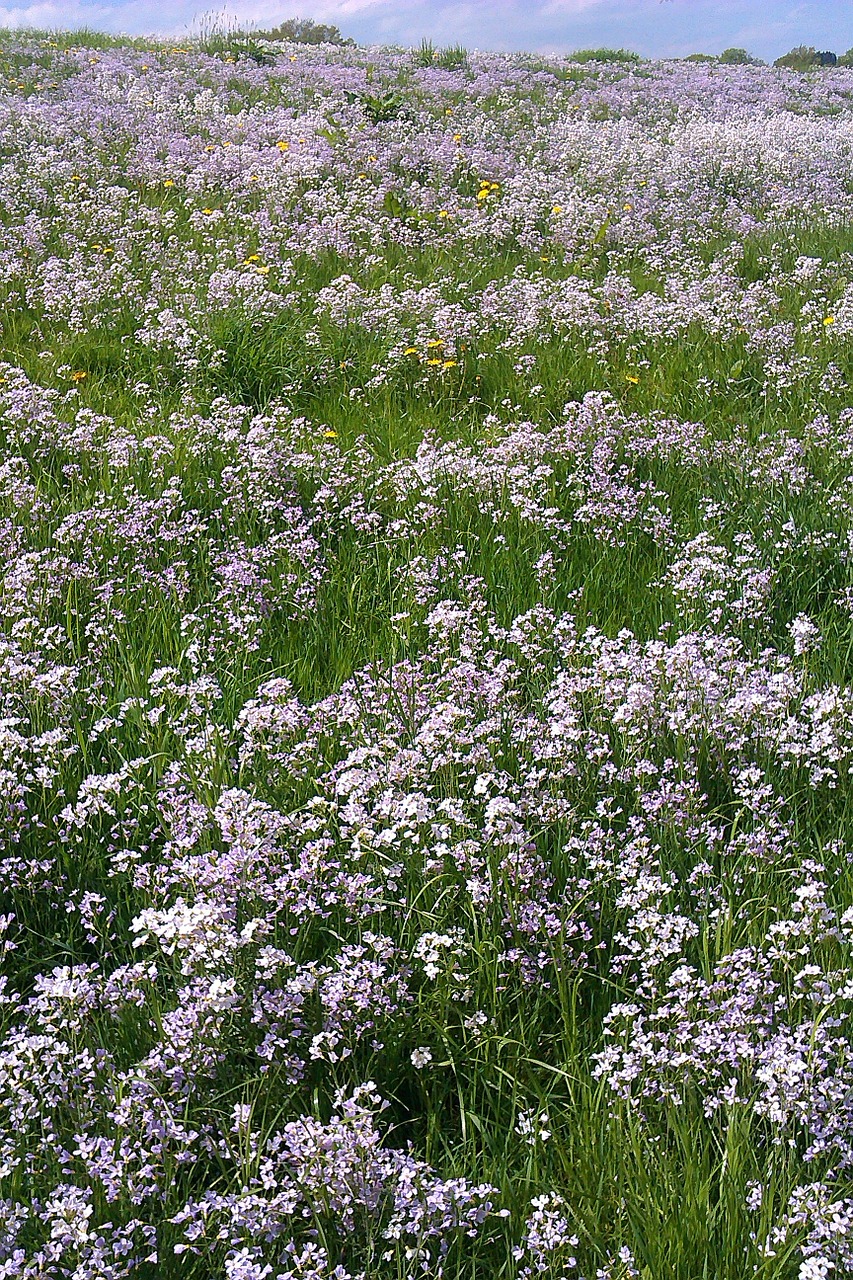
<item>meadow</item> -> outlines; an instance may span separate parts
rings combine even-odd
[[[0,37],[0,1270],[1,1280],[745,1280],[827,1280],[853,1271],[853,71],[410,50],[269,44],[234,35],[181,44],[6,31]]]

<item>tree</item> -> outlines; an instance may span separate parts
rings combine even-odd
[[[355,41],[343,37],[338,27],[334,25],[318,23],[310,19],[292,18],[284,21],[272,30],[256,33],[261,38],[273,41],[284,41],[315,45],[326,43],[353,46]]]
[[[838,59],[837,65],[843,67],[853,67],[853,48],[851,48]]]
[[[805,71],[815,67],[836,65],[837,60],[836,55],[829,52],[817,52],[813,46],[797,46],[787,54],[775,61],[774,66],[788,68],[800,71]]]
[[[742,48],[733,47],[724,50],[719,59],[720,63],[726,65],[754,65],[759,61]]]

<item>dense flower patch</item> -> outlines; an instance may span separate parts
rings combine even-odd
[[[282,45],[258,61],[192,48],[4,36],[0,45],[0,357],[0,1277],[363,1280],[421,1277],[814,1279],[853,1272],[853,806],[853,184],[853,74],[679,63],[602,65],[457,52],[453,68],[423,66],[412,52]]]

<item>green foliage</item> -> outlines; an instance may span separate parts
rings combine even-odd
[[[697,63],[715,63],[719,60],[715,56],[701,53],[695,53],[687,56],[684,60],[688,62]]]
[[[413,51],[413,60],[415,65],[421,67],[432,67],[437,59],[439,51],[430,39],[423,38],[420,47]]]
[[[599,48],[595,49],[584,49],[573,52],[569,56],[570,60],[577,63],[586,63],[590,62],[607,63],[638,64],[643,61],[642,57],[635,52],[625,49]]]
[[[439,50],[429,39],[423,39],[419,48],[413,51],[413,61],[415,66],[422,67],[437,67],[447,70],[453,70],[458,69],[466,65],[468,56],[466,48],[460,45],[449,46]]]
[[[372,124],[377,124],[399,119],[405,112],[405,98],[401,94],[391,90],[376,94],[364,93],[357,95],[352,95],[354,99],[360,101],[363,111]]]
[[[774,66],[781,68],[787,68],[799,71],[807,71],[819,67],[827,67],[836,65],[838,61],[835,54],[828,51],[822,52],[818,51],[812,46],[801,45],[794,48],[787,54],[774,61]]]
[[[461,45],[447,46],[439,52],[438,64],[442,69],[453,70],[460,68],[466,65],[468,56],[466,48]]]
[[[744,48],[732,47],[723,51],[719,59],[720,63],[724,65],[754,65],[758,64],[758,60],[748,53]]]
[[[0,32],[0,40],[7,42],[14,40],[30,39],[42,41],[49,47],[64,50],[80,49],[105,50],[116,48],[131,48],[141,50],[148,50],[165,43],[152,37],[135,37],[127,35],[113,35],[84,26],[71,31],[63,30],[44,30],[32,28],[20,29],[7,29]]]
[[[336,25],[320,23],[310,19],[292,18],[286,20],[269,30],[258,32],[259,36],[270,41],[297,43],[312,45],[327,44],[342,46],[352,46],[356,43],[350,38],[345,38]]]
[[[838,58],[837,66],[848,68],[853,67],[853,48],[852,48]]]
[[[236,63],[242,60],[247,60],[259,65],[268,65],[275,62],[276,54],[262,43],[258,36],[245,30],[238,25],[217,19],[202,23],[198,44],[202,52],[226,62]]]

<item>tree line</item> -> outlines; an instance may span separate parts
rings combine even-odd
[[[804,71],[821,67],[853,67],[853,49],[848,50],[845,54],[838,55],[830,51],[818,51],[812,46],[801,45],[796,47],[774,61],[773,66]],[[687,60],[701,62],[712,62],[728,65],[766,65],[743,48],[734,47],[725,50],[719,57],[703,54],[692,54]]]

